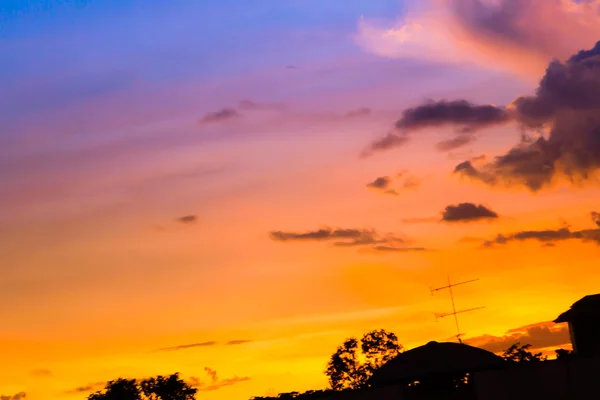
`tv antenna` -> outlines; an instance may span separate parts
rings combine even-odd
[[[432,297],[437,291],[447,289],[449,290],[452,306],[452,312],[446,313],[434,313],[436,320],[449,316],[453,315],[454,317],[457,332],[456,336],[459,342],[462,343],[461,336],[463,335],[460,331],[458,319],[458,314],[461,313],[469,312],[484,308],[484,306],[466,309],[464,309],[457,311],[455,305],[454,297],[452,288],[461,285],[474,282],[479,280],[479,278],[465,281],[457,283],[451,283],[449,276],[448,279],[448,285],[446,286],[435,288],[430,288]]]

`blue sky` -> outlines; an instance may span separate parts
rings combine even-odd
[[[2,76],[40,75],[67,70],[133,69],[147,79],[176,79],[186,75],[210,75],[268,65],[285,65],[301,63],[308,57],[330,57],[336,52],[352,52],[352,46],[340,46],[336,36],[336,47],[315,37],[315,32],[323,31],[330,35],[343,36],[353,32],[358,18],[362,15],[379,18],[396,17],[400,8],[397,1],[293,1],[262,0],[251,2],[241,0],[209,1],[155,1],[110,0],[106,1],[16,1],[4,2],[0,9],[2,17],[2,47],[11,53],[12,62],[2,68]]]

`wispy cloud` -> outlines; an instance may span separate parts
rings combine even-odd
[[[209,347],[217,345],[217,342],[213,341],[207,341],[209,342],[204,342],[188,344],[179,345],[171,347],[163,348],[162,348],[157,351],[174,351],[183,350],[200,347]]]
[[[536,1],[524,0],[506,0],[499,2],[491,2],[484,0],[424,0],[410,4],[406,13],[394,24],[384,24],[363,18],[359,20],[356,41],[366,51],[387,57],[413,58],[455,63],[470,63],[487,68],[500,69],[529,77],[543,71],[545,64],[554,58],[564,59],[578,49],[591,44],[590,40],[600,38],[600,10],[595,1],[559,0]]]
[[[210,112],[206,114],[201,118],[199,122],[204,124],[209,123],[214,123],[229,120],[240,117],[242,115],[238,111],[232,108],[225,108],[214,112]]]
[[[244,382],[251,380],[251,378],[247,376],[235,376],[228,378],[219,378],[217,371],[209,367],[205,367],[204,371],[207,377],[203,379],[199,377],[191,377],[187,380],[188,384],[196,388],[200,391],[213,391]]]

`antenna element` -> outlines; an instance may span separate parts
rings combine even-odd
[[[452,306],[452,312],[446,313],[434,313],[437,322],[438,319],[453,315],[454,317],[457,332],[456,336],[459,342],[462,343],[461,336],[464,334],[460,332],[458,318],[457,314],[462,313],[469,312],[477,310],[484,308],[483,306],[474,308],[464,309],[457,311],[455,305],[454,297],[452,289],[453,287],[468,283],[474,282],[479,280],[479,278],[461,282],[452,284],[448,276],[448,285],[443,287],[433,288],[430,287],[432,297],[436,292],[442,290],[447,289],[449,290]]]

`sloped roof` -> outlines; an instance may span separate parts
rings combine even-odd
[[[557,323],[567,322],[582,318],[600,318],[600,294],[595,294],[586,296],[574,303],[568,311],[562,313],[554,322]]]
[[[500,357],[486,350],[460,343],[442,342],[431,342],[425,345],[412,349],[400,354],[382,366],[371,378],[371,384],[381,384],[409,380],[432,375],[441,374],[471,372],[479,370],[490,369],[504,366],[505,361]]]

